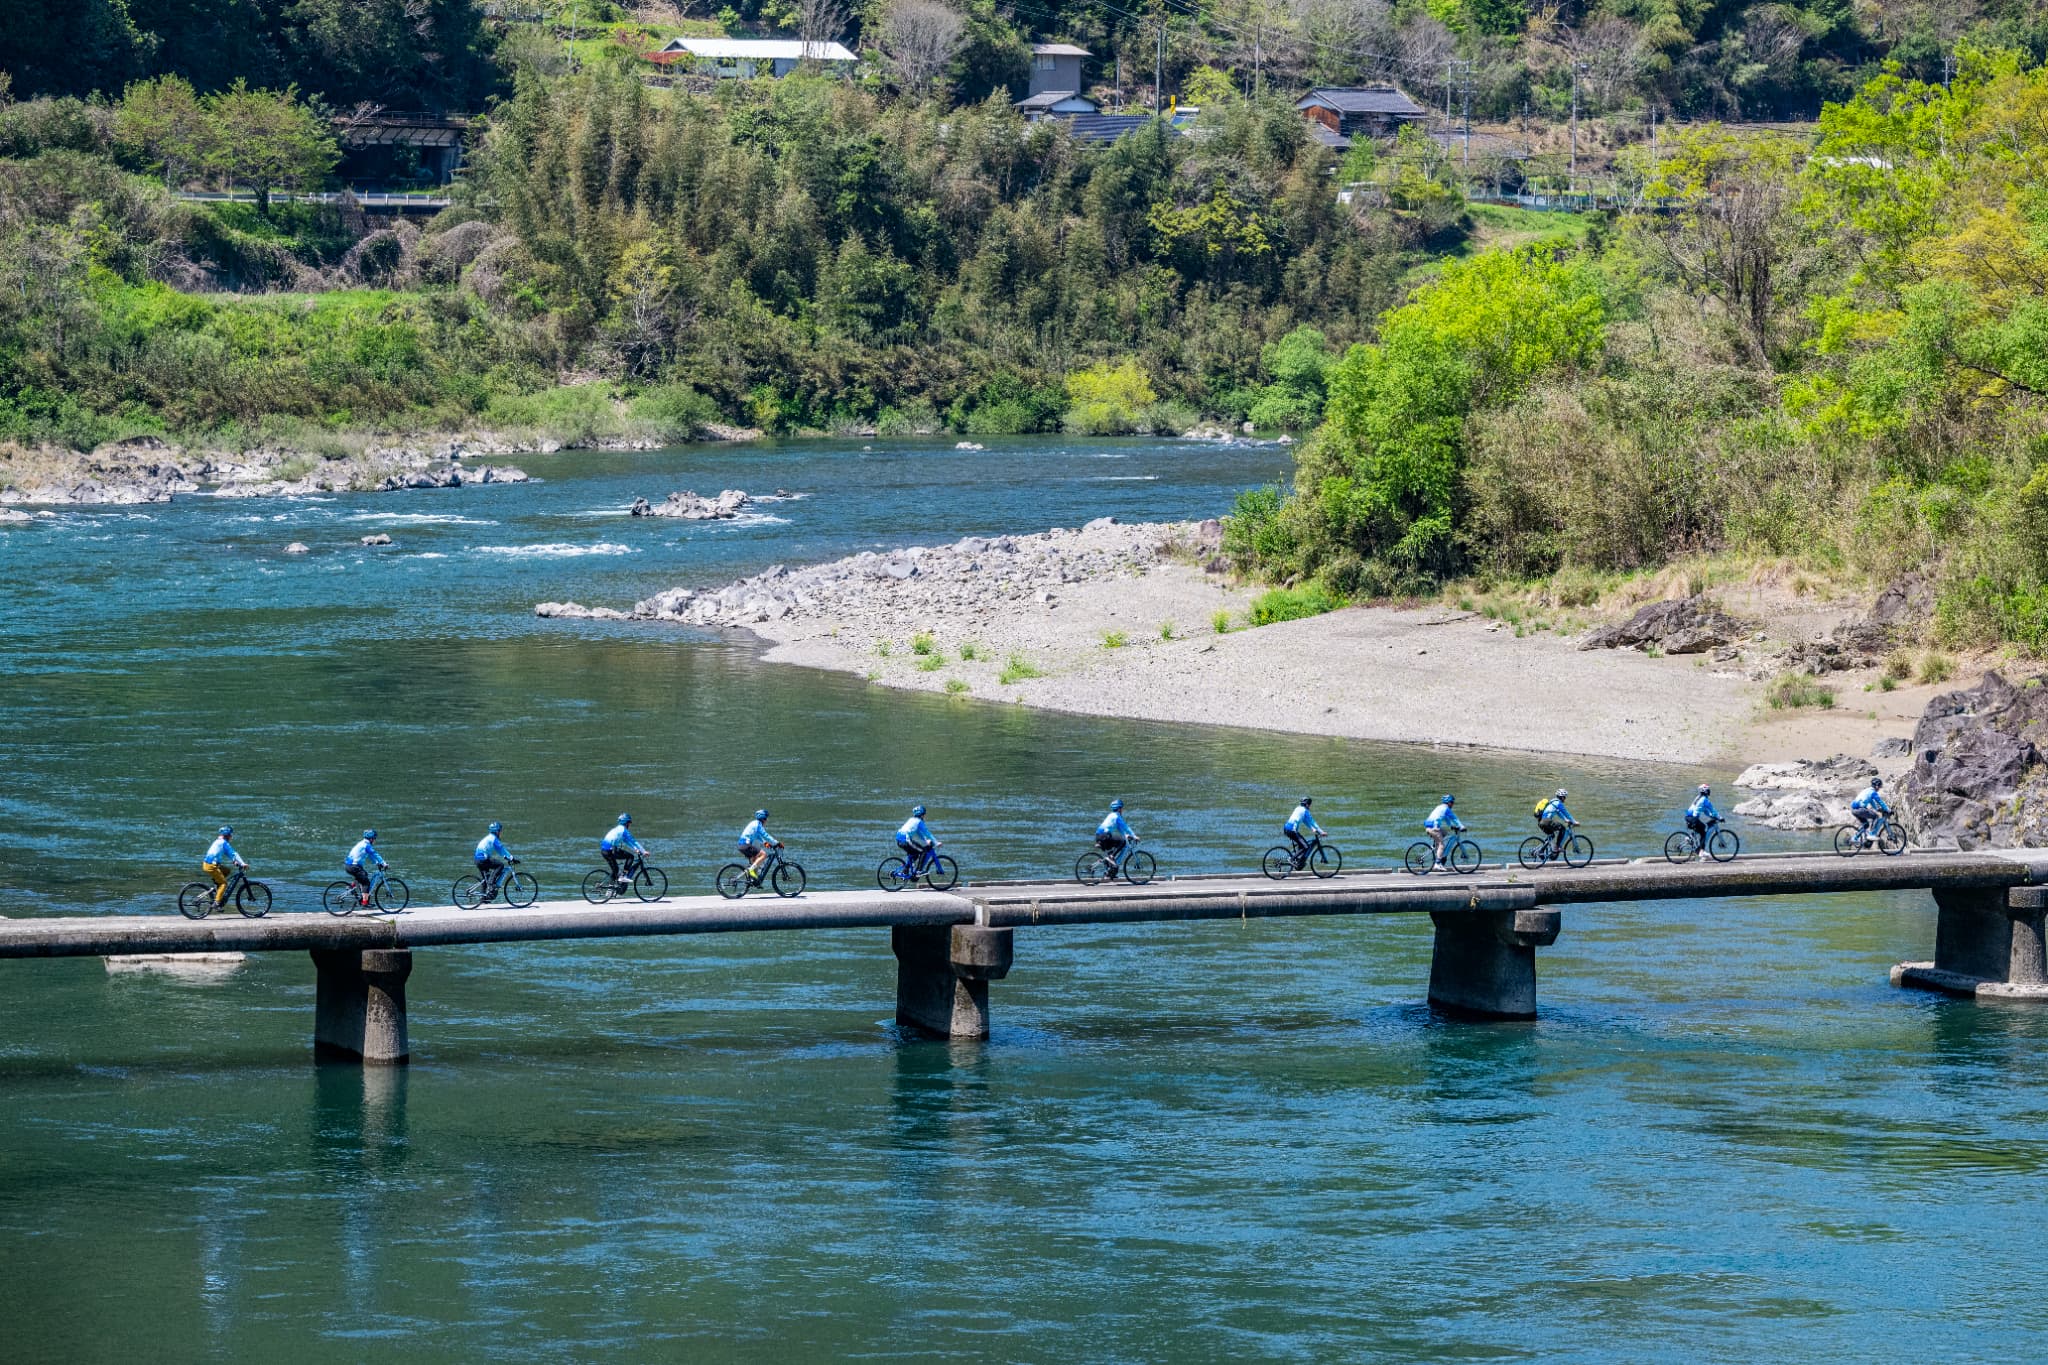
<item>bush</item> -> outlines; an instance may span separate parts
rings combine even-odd
[[[1947,656],[1930,651],[1922,660],[1918,672],[1918,681],[1923,684],[1936,684],[1949,680],[1955,673],[1955,662]]]
[[[1147,410],[1159,400],[1150,381],[1135,358],[1116,364],[1100,363],[1069,375],[1066,382],[1069,404],[1064,420],[1065,430],[1078,435],[1117,435],[1134,433],[1143,427]]]
[[[1117,649],[1125,647],[1129,643],[1127,633],[1120,631],[1111,631],[1104,634],[1102,644],[1105,649]]]
[[[1033,665],[1020,654],[1012,653],[999,675],[999,682],[1006,685],[1044,676],[1043,672]]]
[[[673,384],[645,391],[633,400],[628,409],[628,420],[649,438],[679,442],[700,438],[719,417],[713,400],[686,384]]]
[[[1833,709],[1836,699],[1836,689],[1819,682],[1811,673],[1788,673],[1780,674],[1766,689],[1765,700],[1772,709],[1799,709],[1804,708]]]
[[[935,637],[930,632],[918,632],[913,638],[911,646],[913,654],[923,657],[935,655],[936,649]]]
[[[1900,648],[1887,656],[1883,666],[1882,677],[1895,683],[1910,678],[1914,670],[1914,662],[1909,652]]]
[[[947,679],[944,685],[946,692],[951,695],[958,695],[966,693],[969,689],[969,685],[965,680],[955,677]]]
[[[1250,610],[1250,623],[1257,627],[1324,614],[1346,605],[1345,601],[1320,583],[1314,581],[1297,588],[1276,588],[1268,591],[1255,600]]]
[[[1286,572],[1294,566],[1298,552],[1298,544],[1290,526],[1282,521],[1283,491],[1275,484],[1241,492],[1223,521],[1222,550],[1240,571],[1274,574]]]
[[[1229,633],[1231,626],[1231,619],[1228,611],[1219,609],[1212,617],[1212,628],[1215,634],[1222,635]]]
[[[532,394],[498,394],[491,399],[484,413],[485,420],[495,426],[528,429],[550,435],[566,446],[586,445],[600,438],[618,434],[620,427],[608,382],[598,382],[546,390]]]

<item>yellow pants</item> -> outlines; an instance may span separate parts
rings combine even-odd
[[[210,862],[202,862],[202,868],[216,884],[215,904],[217,908],[221,905],[228,882],[228,877],[226,873],[218,864]]]

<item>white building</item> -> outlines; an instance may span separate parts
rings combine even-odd
[[[665,66],[688,66],[704,74],[725,78],[750,79],[763,73],[775,78],[784,77],[807,60],[820,64],[825,70],[848,71],[858,60],[855,54],[839,42],[808,42],[798,39],[713,38],[675,38],[657,53],[649,54],[649,60]]]

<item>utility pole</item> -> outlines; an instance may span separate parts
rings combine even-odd
[[[1950,88],[1956,64],[1956,59],[1953,47],[1943,53],[1943,78],[1942,82],[1945,90]]]
[[[1579,75],[1588,68],[1584,61],[1575,61],[1572,66],[1571,107],[1571,146],[1568,190],[1576,193],[1576,171],[1578,151]]]
[[[1163,58],[1166,32],[1163,17],[1156,33],[1154,100],[1155,124],[1159,143],[1163,146],[1165,133],[1164,108],[1162,97],[1163,73]]]
[[[1450,64],[1460,69],[1460,84],[1463,130],[1463,151],[1462,160],[1465,173],[1469,176],[1470,131],[1470,100],[1472,79],[1475,63],[1471,60],[1463,60]]]
[[[1262,35],[1263,27],[1262,22],[1255,25],[1253,94],[1255,99],[1262,91]]]

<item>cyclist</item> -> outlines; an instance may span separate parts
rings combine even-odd
[[[1110,855],[1120,866],[1127,844],[1139,842],[1139,838],[1123,816],[1124,803],[1120,797],[1112,801],[1108,813],[1098,825],[1095,835],[1095,841],[1098,848]]]
[[[764,808],[756,811],[752,820],[743,830],[738,839],[739,853],[749,861],[749,881],[758,882],[761,869],[767,858],[770,849],[783,847],[782,843],[767,831],[766,827],[769,811]]]
[[[377,836],[376,829],[365,829],[362,836],[345,857],[344,870],[359,888],[361,903],[367,905],[371,886],[371,876],[365,864],[369,864],[381,870],[388,866],[373,846]]]
[[[1324,832],[1311,813],[1312,798],[1304,795],[1283,824],[1283,832],[1294,848],[1293,866],[1298,870],[1305,865],[1310,846],[1309,836],[1320,837]]]
[[[233,829],[223,825],[202,858],[202,869],[216,885],[214,907],[219,908],[223,903],[229,879],[225,866],[230,863],[246,872],[248,866],[231,844]]]
[[[646,856],[646,850],[633,835],[630,829],[632,819],[629,813],[621,811],[615,824],[601,839],[600,850],[618,888],[623,891],[629,884],[630,874],[622,871],[622,867]]]
[[[910,818],[899,828],[894,837],[897,846],[905,850],[908,871],[914,875],[923,867],[939,845],[925,821],[926,807],[921,804],[913,808]]]
[[[495,895],[500,874],[510,865],[519,862],[511,853],[500,837],[503,827],[500,821],[492,821],[488,827],[487,835],[479,841],[474,850],[474,859],[482,885],[482,898],[487,901]]]
[[[1850,810],[1859,825],[1857,839],[1860,844],[1867,839],[1871,827],[1881,817],[1890,817],[1892,810],[1881,794],[1883,778],[1873,777],[1868,787],[1851,801]]]
[[[1448,834],[1455,832],[1464,832],[1466,828],[1454,813],[1455,795],[1446,794],[1425,820],[1423,827],[1435,850],[1435,869],[1445,868],[1445,845]]]
[[[1546,852],[1550,857],[1563,852],[1563,844],[1568,832],[1576,823],[1567,810],[1565,804],[1568,794],[1564,788],[1558,788],[1552,796],[1537,803],[1535,814],[1540,829],[1547,837]]]
[[[1712,827],[1724,821],[1711,799],[1711,786],[1703,782],[1698,788],[1695,800],[1689,805],[1684,813],[1685,826],[1698,838],[1701,854],[1704,854]]]

